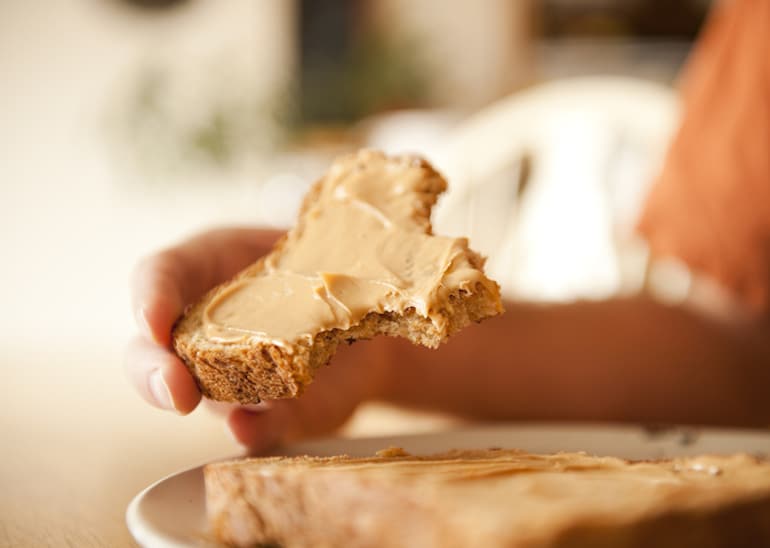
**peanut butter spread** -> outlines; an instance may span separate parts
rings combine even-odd
[[[515,450],[475,450],[450,452],[437,458],[414,456],[397,447],[390,447],[369,458],[328,457],[324,458],[300,457],[290,460],[281,457],[260,459],[260,475],[272,475],[274,466],[281,467],[315,468],[329,472],[353,470],[385,475],[394,474],[404,477],[417,477],[434,482],[449,482],[492,479],[523,474],[557,474],[566,482],[568,477],[565,473],[621,474],[626,481],[633,480],[657,484],[666,483],[681,483],[697,475],[720,476],[725,463],[757,464],[757,460],[747,455],[740,455],[728,457],[704,456],[655,461],[630,462],[616,457],[600,457],[579,453],[533,454]],[[762,468],[766,476],[770,471],[766,468]]]
[[[534,454],[513,450],[474,451],[458,451],[430,457],[401,455],[389,458],[307,457],[258,459],[241,461],[239,468],[263,477],[303,475],[302,483],[310,483],[324,474],[333,474],[341,486],[345,477],[375,494],[384,484],[393,489],[400,485],[414,486],[413,502],[422,496],[430,500],[430,506],[436,509],[446,508],[452,520],[467,519],[469,528],[480,527],[485,523],[504,522],[506,530],[519,532],[544,525],[543,519],[552,525],[598,515],[632,518],[650,512],[659,512],[665,507],[680,509],[714,506],[724,500],[770,493],[770,465],[749,455],[681,457],[669,460],[632,462],[612,457],[597,457],[581,453]]]
[[[238,342],[255,338],[288,347],[302,339],[310,341],[319,332],[334,329],[349,329],[371,312],[401,313],[410,308],[440,327],[447,321],[445,312],[452,307],[447,297],[460,291],[474,292],[478,284],[485,285],[493,296],[498,294],[498,287],[470,262],[467,239],[432,236],[428,219],[431,192],[446,188],[443,179],[419,159],[406,157],[390,158],[374,151],[363,151],[336,161],[322,182],[313,202],[307,206],[298,226],[290,232],[281,249],[266,258],[263,271],[258,276],[242,278],[211,300],[202,316],[207,336],[222,342]]]

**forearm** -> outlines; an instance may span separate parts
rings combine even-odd
[[[736,329],[712,322],[685,310],[668,307],[643,299],[547,306],[508,304],[506,314],[465,330],[435,352],[394,340],[390,348],[393,358],[384,397],[396,403],[444,410],[468,416],[490,419],[621,420],[715,424],[770,425],[770,358],[767,331],[759,327]]]

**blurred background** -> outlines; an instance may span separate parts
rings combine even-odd
[[[303,192],[338,153],[364,146],[424,154],[449,178],[451,190],[435,211],[436,232],[469,235],[510,297],[526,300],[561,301],[635,292],[644,281],[646,250],[632,232],[641,203],[661,161],[679,114],[674,82],[710,6],[707,0],[260,0],[75,0],[68,2],[0,2],[0,286],[3,308],[0,336],[3,455],[0,470],[3,529],[27,536],[33,546],[47,537],[39,515],[61,515],[56,533],[83,542],[82,530],[91,531],[93,546],[129,542],[121,521],[126,502],[144,485],[174,470],[237,452],[219,421],[200,410],[184,419],[149,408],[130,390],[121,370],[123,345],[135,330],[129,307],[128,277],[140,256],[214,225],[291,225]],[[356,434],[434,427],[442,418],[425,416],[399,422],[399,410],[382,410],[366,419],[356,416],[346,432]],[[71,494],[72,503],[52,510],[43,505],[53,491]],[[672,300],[679,296],[680,279],[673,274],[661,285]]]

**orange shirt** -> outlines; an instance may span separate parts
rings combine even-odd
[[[663,169],[648,198],[640,223],[640,230],[647,238],[654,256],[674,255],[682,259],[694,269],[714,278],[751,309],[764,314],[770,313],[770,0],[724,0],[715,6],[689,61],[682,79],[683,120],[668,153]]]

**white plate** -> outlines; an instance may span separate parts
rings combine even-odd
[[[763,456],[770,455],[770,433],[760,431],[680,428],[656,429],[638,427],[595,425],[535,425],[517,424],[487,426],[426,434],[357,439],[330,439],[300,444],[284,449],[281,454],[327,456],[345,454],[352,456],[369,456],[388,446],[399,446],[414,454],[426,454],[458,448],[518,448],[533,452],[583,451],[598,455],[609,455],[632,459],[648,459],[709,453],[722,454],[746,452]],[[202,466],[166,477],[147,488],[133,499],[128,508],[126,517],[129,530],[140,545],[150,548],[204,547],[216,545],[207,539]]]

